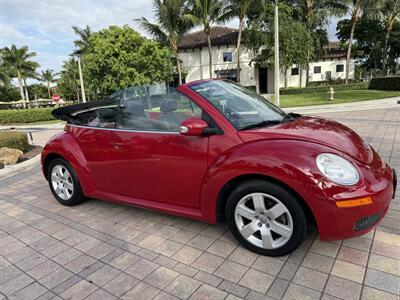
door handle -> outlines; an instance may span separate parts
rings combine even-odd
[[[115,149],[120,149],[123,145],[123,143],[121,142],[114,142],[116,143],[112,143],[112,147]]]

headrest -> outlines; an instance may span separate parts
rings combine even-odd
[[[170,113],[176,111],[178,106],[177,103],[177,101],[173,99],[165,99],[162,103],[160,108],[161,112],[166,113]]]
[[[144,115],[144,108],[143,104],[139,101],[126,101],[124,104],[125,108],[124,109],[124,113],[127,113],[134,116],[139,116]]]
[[[110,120],[115,118],[115,114],[113,109],[109,108],[103,108],[103,109],[98,110],[99,116],[101,119]]]

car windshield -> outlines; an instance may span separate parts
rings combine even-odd
[[[241,130],[271,125],[279,123],[287,119],[286,113],[256,93],[235,83],[223,80],[216,80],[214,81],[207,81],[194,84],[190,86],[192,90],[199,94],[217,108],[230,122],[236,129]]]

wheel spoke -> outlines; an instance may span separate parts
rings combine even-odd
[[[262,227],[260,231],[263,245],[263,247],[267,249],[271,249],[273,248],[273,244],[274,242],[272,237],[271,234],[270,230],[265,227]]]
[[[73,191],[73,184],[69,182],[66,182],[65,185],[65,187],[69,190]]]
[[[69,198],[68,193],[66,188],[64,187],[62,190],[63,194],[65,198],[64,200],[67,200]]]
[[[289,227],[285,225],[275,221],[272,221],[270,224],[270,230],[284,237],[288,238],[290,237],[292,233],[292,229]]]
[[[241,234],[247,239],[248,238],[252,235],[259,229],[256,222],[252,222],[246,225],[241,229],[240,230]]]
[[[279,217],[287,211],[286,207],[282,204],[281,203],[277,203],[276,205],[269,210],[267,212],[267,216],[274,220]]]
[[[55,191],[58,195],[62,192],[62,190],[61,185],[59,184],[58,183]]]
[[[245,218],[250,220],[254,220],[255,212],[243,205],[239,205],[236,209],[236,213]]]
[[[252,196],[253,201],[254,205],[256,211],[261,212],[265,211],[265,207],[264,198],[261,194],[256,194]]]
[[[52,181],[54,181],[58,183],[60,180],[60,179],[56,174],[52,174],[51,177]]]
[[[68,170],[65,169],[64,171],[63,178],[64,180],[68,180],[70,176],[70,172],[69,174]]]
[[[55,174],[60,178],[62,178],[62,175],[61,168],[62,167],[58,166],[57,165]]]

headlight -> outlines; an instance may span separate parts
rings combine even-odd
[[[316,159],[316,163],[319,169],[327,178],[336,183],[342,185],[350,186],[356,184],[359,180],[359,174],[355,167],[350,162],[343,158],[337,155],[329,153],[323,153],[318,155]]]

